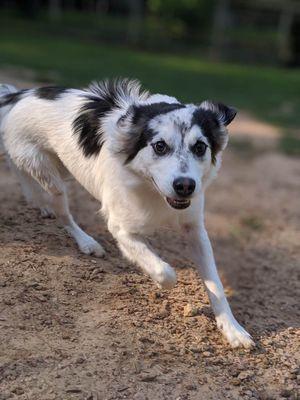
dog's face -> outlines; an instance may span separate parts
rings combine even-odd
[[[119,136],[121,152],[125,154],[127,166],[141,176],[152,182],[155,188],[173,209],[184,209],[190,206],[192,199],[201,192],[205,179],[216,166],[221,153],[227,143],[227,133],[226,126],[232,121],[236,114],[235,110],[226,106],[209,102],[204,102],[200,106],[161,102],[147,105],[131,107],[125,115],[118,122]]]

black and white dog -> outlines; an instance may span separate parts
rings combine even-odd
[[[24,194],[28,202],[40,208],[43,216],[56,216],[76,242],[82,252],[101,257],[104,253],[102,246],[82,230],[75,222],[69,210],[64,181],[65,174],[69,172],[102,204],[101,210],[111,233],[116,240],[123,254],[131,261],[137,264],[162,288],[172,288],[176,282],[176,274],[172,267],[154,253],[141,236],[163,227],[169,227],[182,232],[189,240],[191,257],[198,266],[211,302],[218,326],[232,347],[251,347],[253,342],[250,336],[235,320],[225,296],[217,271],[210,241],[204,225],[204,191],[220,169],[222,151],[226,146],[228,138],[226,127],[236,115],[236,110],[221,104],[205,101],[199,105],[180,103],[176,98],[158,94],[151,94],[141,89],[139,82],[126,79],[96,83],[83,90],[48,87],[17,91],[14,87],[7,85],[0,86],[0,129],[2,133],[3,143],[12,165],[19,177]]]

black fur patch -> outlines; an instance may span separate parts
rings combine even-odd
[[[237,113],[236,109],[232,107],[229,107],[223,104],[224,103],[217,102],[219,103],[215,103],[215,106],[219,115],[221,116],[221,119],[225,126],[229,125],[235,117]]]
[[[85,104],[81,108],[79,114],[73,123],[74,133],[79,136],[79,143],[82,148],[84,155],[88,157],[99,154],[102,146],[101,141],[100,119],[103,118],[106,113],[112,109],[115,104],[113,99],[102,99],[95,96],[88,96]]]
[[[42,87],[35,90],[35,94],[38,98],[46,100],[57,100],[62,94],[66,92],[67,89],[66,88],[50,86],[48,87]]]
[[[119,97],[127,93],[130,93],[130,81],[126,79],[117,79],[115,80],[111,80],[101,84],[95,85],[91,90],[91,94],[85,94],[86,102],[81,108],[78,115],[74,121],[73,124],[74,133],[79,136],[79,143],[83,150],[85,156],[89,157],[94,155],[98,155],[102,147],[101,138],[101,120],[106,114],[114,108],[118,108],[119,107],[117,103]]]
[[[2,97],[0,97],[0,107],[3,107],[9,105],[14,105],[21,99],[22,95],[23,94],[27,91],[26,90],[22,90],[17,92],[7,94]]]
[[[132,161],[140,150],[147,146],[148,142],[152,140],[156,133],[152,130],[148,128],[148,124],[150,120],[159,115],[165,114],[178,109],[184,108],[186,105],[178,103],[172,103],[160,102],[147,105],[137,106],[133,106],[133,113],[132,122],[133,126],[132,139],[132,143],[129,143],[130,146],[124,150],[128,155],[125,163]],[[134,146],[131,144],[134,143]]]
[[[195,124],[199,126],[206,137],[210,145],[212,157],[212,162],[215,163],[217,153],[221,150],[224,143],[225,137],[220,130],[220,124],[217,117],[215,113],[209,110],[205,110],[200,108],[195,110],[193,114],[192,122],[192,126]]]
[[[165,114],[178,109],[185,108],[185,105],[180,103],[175,103],[157,102],[159,103],[148,104],[150,105],[135,106],[134,109],[133,124],[140,124],[140,123],[145,121],[147,122],[151,119],[159,115]]]
[[[147,146],[147,145],[153,138],[156,134],[153,130],[145,128],[141,132],[135,133],[131,136],[135,136],[139,139],[135,140],[134,137],[128,144],[127,148],[122,151],[128,155],[126,160],[125,163],[126,164],[133,160],[141,149]]]
[[[119,108],[118,101],[121,98],[126,96],[131,97],[132,87],[133,82],[127,79],[120,79],[106,81],[95,84],[89,88],[90,92],[85,95],[86,99],[85,103],[81,108],[78,115],[74,121],[73,124],[74,133],[79,136],[79,143],[83,150],[84,154],[88,157],[99,154],[102,146],[101,137],[101,119],[110,111],[114,108]]]

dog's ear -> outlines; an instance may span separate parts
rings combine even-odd
[[[222,103],[205,100],[207,101],[203,101],[200,105],[200,108],[213,112],[221,123],[226,126],[230,124],[233,120],[237,114],[237,110],[233,107],[227,106]]]
[[[140,148],[144,147],[146,143],[146,140],[143,128],[144,126],[143,121],[137,121],[136,114],[136,105],[131,105],[127,110],[116,122],[116,128],[111,138],[112,148],[116,153],[125,155],[125,164],[131,161],[136,155]]]
[[[117,128],[121,129],[126,131],[132,123],[132,121],[134,113],[134,107],[132,104],[127,110],[125,114],[124,114],[118,119],[117,124]]]

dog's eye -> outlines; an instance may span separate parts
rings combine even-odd
[[[152,145],[154,150],[157,155],[161,155],[161,156],[166,154],[169,150],[169,148],[167,144],[162,140],[157,142]]]
[[[200,141],[198,141],[192,146],[192,150],[194,154],[198,157],[200,157],[204,155],[206,151],[207,147],[207,146],[204,142]]]

